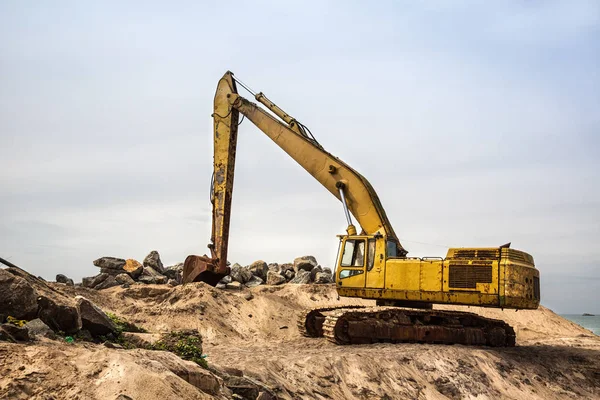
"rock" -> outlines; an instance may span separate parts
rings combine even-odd
[[[309,271],[300,269],[292,280],[289,281],[289,283],[296,284],[306,284],[310,283],[310,277],[311,275]]]
[[[220,280],[220,283],[227,284],[232,282],[232,279],[230,275],[228,275],[224,277]]]
[[[36,319],[30,321],[25,324],[25,326],[28,330],[31,337],[40,336],[46,337],[50,339],[56,339],[56,336],[52,329],[40,319],[36,317]]]
[[[25,326],[21,327],[8,323],[0,325],[0,329],[2,330],[16,341],[30,341],[29,331]]]
[[[95,277],[85,277],[83,278],[82,279],[81,286],[88,288],[91,288],[91,284]]]
[[[322,272],[324,272],[328,273],[332,275],[332,271],[331,268],[327,267],[323,267],[322,270]]]
[[[174,279],[169,279],[167,282],[167,284],[174,287],[180,284]]]
[[[155,277],[155,283],[158,284],[166,284],[168,282],[168,278],[165,276],[159,276]]]
[[[294,260],[294,269],[297,273],[300,270],[310,271],[319,264],[317,262],[314,256],[303,256],[303,257],[299,257],[295,259]]]
[[[131,276],[127,273],[123,273],[115,276],[115,280],[121,285],[126,284],[130,285],[135,283],[135,282]]]
[[[87,287],[92,288],[94,288],[108,278],[109,274],[105,273],[101,273],[93,278]]]
[[[55,332],[59,332],[61,331],[70,334],[75,333],[81,329],[82,325],[81,317],[77,308],[67,304],[58,304],[53,300],[45,296],[39,296],[37,300],[38,306],[38,317]]]
[[[262,261],[263,260],[259,260],[254,262],[248,267],[248,268],[253,275],[258,277],[262,279],[263,281],[266,280],[266,276],[269,269],[266,262]]]
[[[247,268],[243,267],[240,265],[236,263],[232,268],[231,266],[231,271],[230,275],[233,281],[239,282],[239,283],[243,284],[247,282],[251,279],[253,275],[251,271]]]
[[[255,276],[253,275],[252,277],[245,285],[250,288],[251,287],[255,287],[260,285],[263,284],[264,280],[257,276]]]
[[[322,272],[322,270],[321,266],[318,265],[310,271],[311,275],[310,278],[311,282],[314,282],[315,278],[317,273]]]
[[[239,282],[235,281],[225,285],[227,289],[236,290],[241,290],[243,285]]]
[[[157,251],[153,250],[146,257],[143,262],[143,266],[146,267],[150,267],[157,271],[157,272],[162,273],[164,272],[164,267],[159,254]]]
[[[218,283],[215,287],[215,288],[220,289],[226,289],[227,284],[222,283]]]
[[[169,267],[165,269],[163,273],[167,278],[175,280],[178,284],[182,283],[183,266],[184,264],[183,263],[179,263],[177,264]]]
[[[62,274],[57,274],[56,277],[56,282],[65,284],[68,286],[74,286],[74,281],[66,276]]]
[[[314,281],[315,284],[324,284],[333,283],[333,278],[331,274],[332,273],[324,272],[320,272],[316,274]]]
[[[37,298],[38,296],[34,288],[24,279],[11,273],[4,269],[0,269],[0,314],[7,316],[11,316],[17,319],[30,319],[36,316],[38,309]]]
[[[123,270],[133,278],[134,280],[139,278],[143,271],[143,266],[141,263],[134,259],[127,259],[125,265],[123,266]]]
[[[99,308],[89,300],[81,296],[76,296],[78,310],[81,316],[82,328],[87,330],[95,337],[103,335],[108,335],[109,333],[116,334],[117,332],[117,327],[109,317]]]
[[[273,271],[278,273],[282,270],[281,269],[279,265],[280,264],[275,263],[272,263],[268,264],[268,269],[269,271]]]
[[[153,276],[142,275],[137,281],[146,284],[155,284],[156,282],[156,278]]]
[[[2,325],[0,325],[0,341],[12,342],[13,343],[17,341],[7,332],[2,329]]]
[[[123,259],[112,257],[102,257],[92,262],[94,265],[104,270],[112,270],[116,274],[117,274],[123,271],[123,268],[127,262]],[[107,273],[109,272],[104,271]]]
[[[294,268],[294,264],[290,263],[284,263],[279,266],[280,268],[280,273],[283,275],[281,276],[285,276],[286,271],[290,270],[295,272]]]
[[[252,300],[254,297],[252,293],[250,292],[249,292],[244,295],[244,299],[248,301]]]
[[[267,274],[267,279],[266,283],[269,285],[278,285],[286,282],[286,281],[285,277],[281,276],[280,274],[273,271],[269,271]]]
[[[110,275],[99,284],[95,286],[94,285],[94,289],[99,290],[106,289],[111,287],[118,286],[119,284],[116,279],[115,276]]]
[[[295,272],[292,270],[287,270],[286,272],[285,270],[284,278],[289,281],[295,277]]]

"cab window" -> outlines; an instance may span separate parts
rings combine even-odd
[[[368,242],[368,255],[367,262],[368,260],[367,267],[368,272],[369,270],[370,272],[374,265],[375,252],[376,248],[376,241],[373,239],[369,239]]]
[[[392,241],[387,241],[387,257],[398,257],[398,251],[396,242]]]
[[[342,279],[357,275],[361,274],[364,272],[361,270],[354,269],[352,270],[342,270],[339,275],[340,279]]]
[[[363,267],[364,265],[365,245],[365,241],[360,239],[355,240],[346,240],[341,262],[341,266],[348,267]]]

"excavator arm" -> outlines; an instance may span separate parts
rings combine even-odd
[[[213,206],[211,243],[207,246],[211,249],[211,257],[203,256],[188,256],[184,265],[184,282],[201,281],[214,285],[229,272],[227,265],[227,253],[237,138],[237,130],[239,114],[243,115],[269,137],[312,176],[344,204],[348,222],[348,235],[354,235],[356,231],[348,212],[356,218],[364,234],[384,236],[395,247],[398,256],[404,256],[408,253],[401,245],[390,223],[375,191],[368,180],[344,162],[326,151],[309,133],[308,129],[269,100],[260,92],[254,98],[272,112],[270,113],[263,108],[239,95],[233,73],[227,72],[219,81],[214,100],[214,170],[211,200]]]

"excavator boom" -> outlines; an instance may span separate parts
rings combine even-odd
[[[233,73],[227,72],[219,81],[214,100],[214,167],[211,200],[213,208],[212,216],[213,220],[211,242],[208,246],[211,251],[211,257],[203,256],[189,256],[184,263],[184,282],[201,281],[214,285],[224,276],[228,274],[227,263],[227,253],[229,234],[230,210],[232,198],[239,114],[243,115],[261,130],[330,192],[341,201],[343,196],[347,208],[359,223],[363,234],[385,236],[391,245],[395,246],[397,255],[402,257],[408,253],[401,245],[375,191],[367,179],[343,161],[329,153],[309,134],[304,126],[259,92],[254,98],[272,112],[274,116],[256,104],[239,95]],[[354,226],[348,220],[348,234],[356,234]]]

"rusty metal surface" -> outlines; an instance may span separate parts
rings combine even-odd
[[[303,323],[305,335],[313,337],[323,335],[329,340],[339,345],[354,344],[363,344],[381,342],[400,342],[473,345],[499,347],[510,347],[515,345],[516,337],[513,328],[503,321],[482,317],[476,314],[463,312],[423,310],[394,308],[383,308],[379,307],[368,309],[344,309],[340,308],[316,309],[316,313],[307,312],[302,315],[305,319]]]
[[[224,276],[228,275],[230,271],[230,267],[223,267],[218,264],[217,260],[202,256],[189,255],[184,262],[183,275],[183,283],[198,282],[204,282],[214,287]]]

